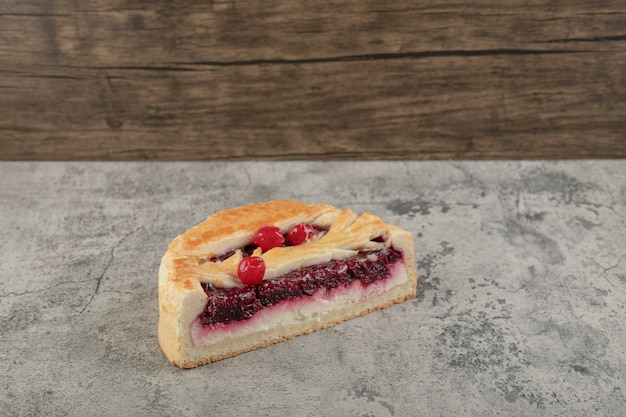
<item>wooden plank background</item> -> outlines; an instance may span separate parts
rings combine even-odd
[[[622,0],[435,0],[425,1],[349,0],[293,1],[175,0],[3,0],[0,4],[0,160],[209,160],[254,159],[517,159],[626,158],[626,2]]]

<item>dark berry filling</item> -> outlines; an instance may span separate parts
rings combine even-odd
[[[260,284],[230,289],[218,289],[209,284],[202,284],[208,299],[206,309],[200,316],[201,323],[205,326],[243,321],[252,317],[261,309],[277,304],[284,300],[291,300],[311,296],[321,288],[325,289],[327,293],[335,288],[348,285],[355,281],[360,281],[363,286],[367,286],[388,276],[392,266],[403,258],[402,253],[392,247],[376,251],[362,252],[350,258],[342,260],[335,260],[325,264],[306,267],[292,271],[275,279],[262,281]]]

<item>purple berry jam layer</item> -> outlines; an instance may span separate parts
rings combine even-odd
[[[403,254],[394,248],[390,247],[376,251],[361,252],[354,256],[343,260],[334,260],[325,264],[311,266],[292,271],[280,277],[264,281],[260,284],[231,289],[218,289],[208,284],[202,285],[208,297],[207,305],[199,317],[200,324],[204,327],[220,327],[234,323],[245,321],[250,319],[261,310],[274,306],[289,300],[305,299],[321,292],[329,293],[335,289],[351,286],[354,282],[359,282],[363,288],[385,279],[390,275],[394,265],[403,261]]]

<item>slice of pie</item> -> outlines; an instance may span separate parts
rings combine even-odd
[[[356,214],[350,210],[343,210],[327,205],[309,205],[301,202],[281,200],[245,206],[216,213],[173,240],[161,261],[158,284],[160,314],[158,337],[163,352],[173,364],[187,369],[328,327],[415,296],[417,280],[412,234],[407,231],[386,223],[371,213]]]

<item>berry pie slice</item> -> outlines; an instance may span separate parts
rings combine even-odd
[[[350,210],[343,210],[327,205],[310,205],[295,201],[282,200],[244,206],[212,214],[203,222],[174,239],[160,264],[158,284],[160,314],[158,337],[163,352],[172,363],[184,368],[189,368],[229,357],[340,323],[413,297],[416,293],[417,275],[414,260],[413,238],[409,232],[385,222],[371,213],[357,214]]]

